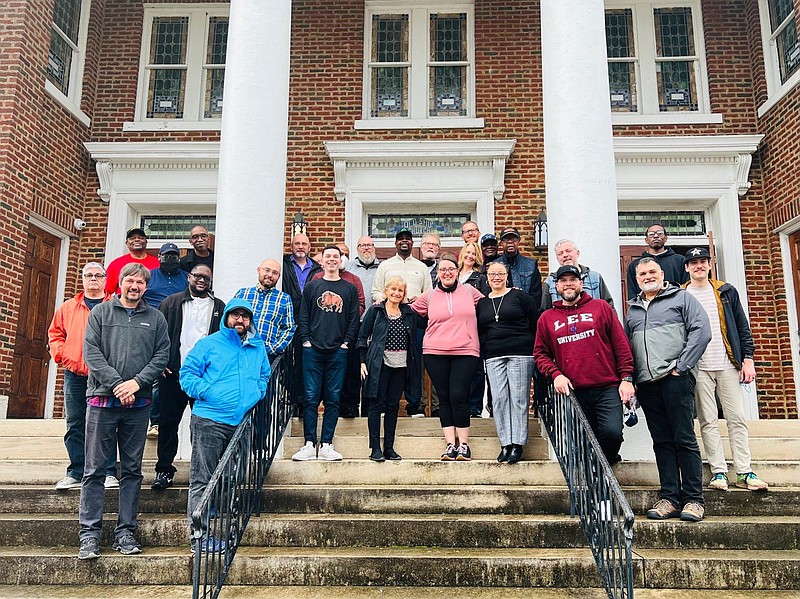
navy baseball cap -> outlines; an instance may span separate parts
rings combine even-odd
[[[482,236],[480,240],[480,245],[482,246],[488,242],[492,242],[497,243],[497,238],[494,234],[490,233],[487,233]]]
[[[179,249],[177,245],[173,243],[164,243],[160,249],[159,254],[162,255],[172,252],[179,254]]]

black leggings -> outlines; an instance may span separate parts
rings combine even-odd
[[[470,388],[480,363],[480,358],[475,356],[455,355],[424,354],[424,364],[439,397],[440,419],[442,428],[449,427],[466,428],[470,426],[470,417],[469,398]]]

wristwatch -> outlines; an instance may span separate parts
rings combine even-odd
[[[633,377],[631,376],[623,376],[621,380],[625,382],[633,383]]]

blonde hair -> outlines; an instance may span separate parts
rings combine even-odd
[[[475,253],[475,263],[473,266],[473,270],[480,273],[482,264],[482,251],[476,242],[467,242],[459,252],[458,261],[457,265],[460,271],[463,266],[464,258],[467,249],[473,249]]]
[[[407,296],[407,283],[402,277],[398,276],[392,276],[386,281],[384,289],[384,295],[389,295],[386,293],[391,286],[396,285],[402,288],[404,293],[402,298],[401,303],[406,300]]]

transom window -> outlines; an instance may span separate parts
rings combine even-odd
[[[701,18],[698,4],[691,1],[669,6],[662,2],[630,2],[607,0],[605,18],[611,109],[616,113],[660,114],[679,112],[710,112],[706,82]]]
[[[89,14],[90,0],[56,0],[54,5],[50,44],[45,72],[46,76],[46,89],[72,112],[88,125],[88,118],[80,110]]]
[[[177,4],[148,8],[145,12],[137,120],[162,119],[193,121],[220,119],[222,114],[225,66],[228,29],[228,5],[183,5]]]
[[[366,1],[366,18],[364,119],[382,120],[399,119],[414,121],[451,118],[460,119],[475,116],[474,95],[473,0],[464,0],[426,5],[419,3],[406,5],[380,0]]]
[[[163,241],[173,241],[177,240],[182,243],[186,241],[192,228],[199,225],[203,226],[213,235],[215,231],[215,215],[144,215],[140,217],[140,225],[147,235],[149,241],[153,247],[159,247]]]
[[[394,239],[396,232],[402,228],[410,229],[416,239],[428,233],[436,233],[441,237],[460,237],[463,223],[471,219],[471,215],[466,213],[421,213],[419,214],[390,214],[370,215],[368,219],[368,234],[374,239]]]
[[[619,212],[618,219],[620,236],[627,236],[642,237],[649,226],[657,222],[663,225],[670,236],[691,236],[706,235],[705,213],[701,211],[692,212],[684,211],[656,211],[650,212],[636,211],[634,212]]]

